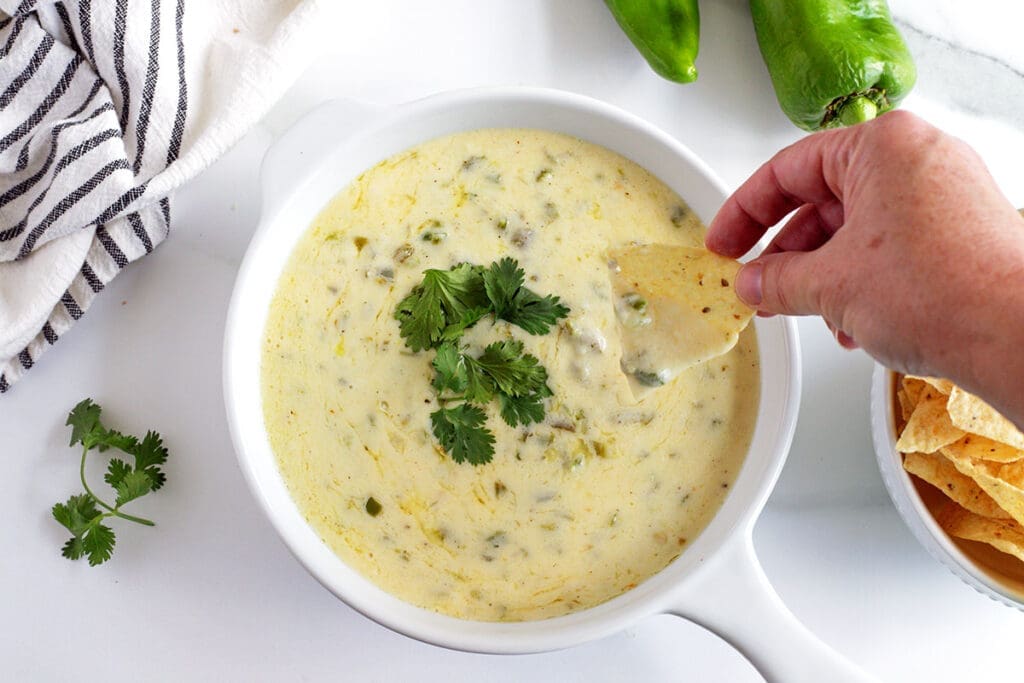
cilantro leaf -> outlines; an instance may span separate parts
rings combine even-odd
[[[77,404],[69,414],[65,424],[72,427],[71,439],[69,445],[73,447],[76,443],[80,443],[88,449],[92,447],[97,430],[104,431],[99,421],[102,409],[90,399],[86,398]]]
[[[55,519],[77,537],[82,535],[90,523],[101,514],[96,505],[95,500],[92,496],[85,494],[71,496],[67,502],[55,504],[52,509],[52,514]]]
[[[140,470],[136,469],[126,474],[120,482],[114,487],[117,493],[115,504],[118,507],[147,493],[153,488],[153,481],[145,470]]]
[[[452,408],[441,408],[431,414],[433,433],[443,447],[457,463],[468,462],[475,465],[484,464],[492,459],[494,451],[494,435],[483,426],[485,419],[485,414],[479,407],[464,403]]]
[[[111,555],[115,541],[114,531],[100,522],[104,517],[97,508],[95,499],[90,494],[71,496],[66,504],[55,504],[52,510],[53,517],[73,534],[62,548],[62,555],[69,559],[78,559],[88,554],[89,564],[93,566],[106,561]]]
[[[133,450],[127,451],[135,456],[135,469],[145,469],[156,465],[160,465],[166,462],[168,455],[167,449],[163,445],[161,436],[150,429],[142,440]]]
[[[436,346],[448,326],[461,324],[463,329],[478,320],[482,315],[473,319],[477,309],[486,307],[487,301],[480,267],[464,263],[445,271],[430,268],[424,272],[423,282],[397,306],[395,317],[399,320],[401,335],[415,352]]]
[[[131,450],[127,451],[134,456],[135,462],[134,470],[144,472],[151,482],[151,490],[156,490],[162,487],[165,481],[165,475],[159,467],[167,461],[168,451],[163,445],[161,435],[151,430],[146,433],[142,441],[137,443]]]
[[[79,559],[84,555],[85,551],[84,544],[81,536],[73,536],[67,540],[62,549],[62,554],[65,558],[73,560]]]
[[[482,366],[474,359],[467,355],[463,354],[463,359],[467,373],[467,383],[464,398],[468,401],[480,404],[486,404],[492,399],[497,390],[493,380]]]
[[[525,280],[525,273],[518,265],[517,260],[506,257],[492,264],[483,274],[483,279],[487,296],[493,307],[496,318],[501,318],[512,306],[513,301]]]
[[[468,382],[467,369],[462,356],[454,343],[448,342],[442,344],[438,347],[432,364],[436,372],[433,384],[438,393],[442,393],[447,389],[457,393],[462,393],[466,388]]]
[[[569,309],[560,303],[557,296],[542,296],[523,286],[525,281],[525,273],[514,259],[506,257],[490,266],[483,274],[485,290],[493,308],[496,318],[503,319],[522,328],[531,334],[538,335],[547,334],[553,324],[568,314]]]
[[[547,374],[546,370],[535,356],[523,353],[523,343],[515,340],[506,340],[488,345],[481,356],[476,359],[466,358],[467,365],[478,368],[492,379],[498,391],[509,396],[522,396],[545,389],[550,396],[550,390],[546,387]]]
[[[396,310],[395,317],[399,320],[401,336],[405,339],[408,346],[414,351],[429,349],[445,327],[444,314],[439,301],[433,300],[425,295],[422,287],[416,287],[409,296],[400,302]]]
[[[125,452],[131,453],[133,449],[138,446],[138,439],[133,436],[123,434],[115,430],[104,430],[101,426],[95,434],[95,444],[99,451],[104,451],[110,448],[116,448]]]
[[[453,321],[460,319],[469,309],[486,306],[486,301],[481,268],[467,263],[462,263],[446,271],[432,269],[425,271],[423,285],[425,294],[439,298],[447,316]]]
[[[104,480],[112,487],[116,489],[121,482],[132,470],[131,466],[122,460],[116,458],[109,460],[107,473],[104,476]]]
[[[467,309],[460,319],[447,325],[442,332],[440,338],[440,342],[457,341],[465,330],[471,327],[491,312],[491,308],[479,306]]]
[[[88,561],[91,566],[95,566],[106,561],[111,557],[116,540],[113,529],[97,521],[90,525],[82,538],[81,550],[88,554]]]
[[[560,319],[568,315],[569,309],[560,303],[559,297],[550,295],[542,297],[531,290],[524,287],[518,290],[509,308],[502,313],[501,318],[520,327],[529,333],[535,335],[543,335],[548,333],[551,327]]]
[[[543,397],[539,394],[532,394],[521,396],[510,396],[506,394],[499,394],[500,413],[506,423],[513,427],[519,424],[526,425],[543,420],[544,416]]]

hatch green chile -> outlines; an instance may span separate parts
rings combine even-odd
[[[854,124],[871,119],[895,107],[912,88],[916,79],[916,69],[905,43],[893,23],[885,0],[750,0],[750,7],[759,45],[782,110],[797,126],[810,131]]]
[[[671,81],[686,83],[696,80],[697,72],[694,63],[697,56],[699,44],[699,14],[697,0],[605,0],[614,17],[627,36],[657,74]]]

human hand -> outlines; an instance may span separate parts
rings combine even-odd
[[[1000,192],[980,158],[967,145],[906,112],[896,110],[870,123],[811,135],[776,154],[729,198],[707,230],[707,248],[733,258],[743,255],[778,221],[797,210],[760,257],[743,267],[736,281],[737,294],[762,314],[820,315],[847,349],[860,346],[885,365],[906,373],[945,376],[986,398],[1019,424],[1024,420],[1024,355],[1019,351],[1024,343],[1024,221]]]

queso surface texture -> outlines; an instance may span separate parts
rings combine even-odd
[[[607,150],[564,135],[532,130],[480,130],[437,139],[399,154],[363,174],[329,203],[297,245],[283,273],[269,313],[262,360],[264,411],[269,437],[285,479],[298,506],[327,544],[346,562],[388,592],[420,606],[462,618],[513,621],[550,617],[596,605],[628,590],[666,566],[690,545],[720,506],[741,465],[752,435],[759,394],[758,355],[752,327],[726,355],[689,369],[638,402],[620,366],[621,346],[608,269],[608,250],[634,242],[701,246],[704,228],[680,198],[642,168]],[[525,427],[509,428],[489,405],[488,426],[496,438],[494,460],[479,467],[454,462],[432,437],[429,414],[438,407],[431,383],[433,351],[411,353],[400,336],[394,308],[430,268],[446,269],[462,261],[486,265],[506,255],[518,260],[535,292],[558,295],[572,312],[546,336],[531,336],[522,329],[484,319],[462,338],[475,354],[491,342],[514,336],[547,368],[554,397],[547,399],[545,421]]]

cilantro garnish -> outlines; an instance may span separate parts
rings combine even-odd
[[[461,264],[447,271],[432,269],[425,271],[423,281],[399,304],[396,316],[400,323],[402,337],[414,352],[434,347],[441,341],[447,327],[452,326],[458,333],[484,316],[488,311],[481,270],[469,264]]]
[[[496,316],[522,328],[533,335],[547,334],[554,323],[568,314],[569,309],[561,304],[557,296],[541,296],[523,286],[525,274],[514,259],[507,257],[493,264],[483,274],[484,288]]]
[[[101,408],[87,397],[73,408],[66,422],[72,429],[70,445],[81,444],[80,478],[86,493],[71,496],[67,502],[53,505],[52,516],[73,534],[61,550],[63,556],[72,560],[87,556],[89,564],[93,566],[103,563],[111,557],[116,540],[114,531],[103,522],[108,518],[115,517],[154,527],[153,521],[124,513],[120,510],[124,505],[162,487],[166,480],[161,467],[169,455],[159,434],[150,430],[142,439],[105,428],[100,421]],[[113,506],[94,494],[85,479],[86,456],[92,449],[101,452],[114,448],[132,457],[131,463],[121,458],[110,458],[104,479],[112,488],[115,495]]]
[[[470,354],[459,344],[463,332],[488,315],[507,321],[535,335],[547,334],[555,323],[570,312],[555,296],[542,296],[525,287],[525,274],[515,259],[506,257],[487,268],[464,263],[445,271],[431,269],[424,272],[424,278],[398,306],[394,315],[400,324],[401,335],[412,351],[435,349],[433,385],[442,407],[431,414],[433,432],[443,448],[459,463],[484,464],[493,458],[494,435],[484,426],[486,416],[481,407],[496,398],[504,421],[511,426],[528,425],[544,418],[543,400],[553,394],[547,384],[548,373],[536,357],[525,352],[521,342],[509,339],[489,344],[478,357]]]
[[[468,462],[477,465],[489,462],[493,455],[494,435],[483,426],[486,417],[482,409],[469,403],[463,403],[452,408],[441,408],[431,414],[431,422],[436,438],[457,463]]]

